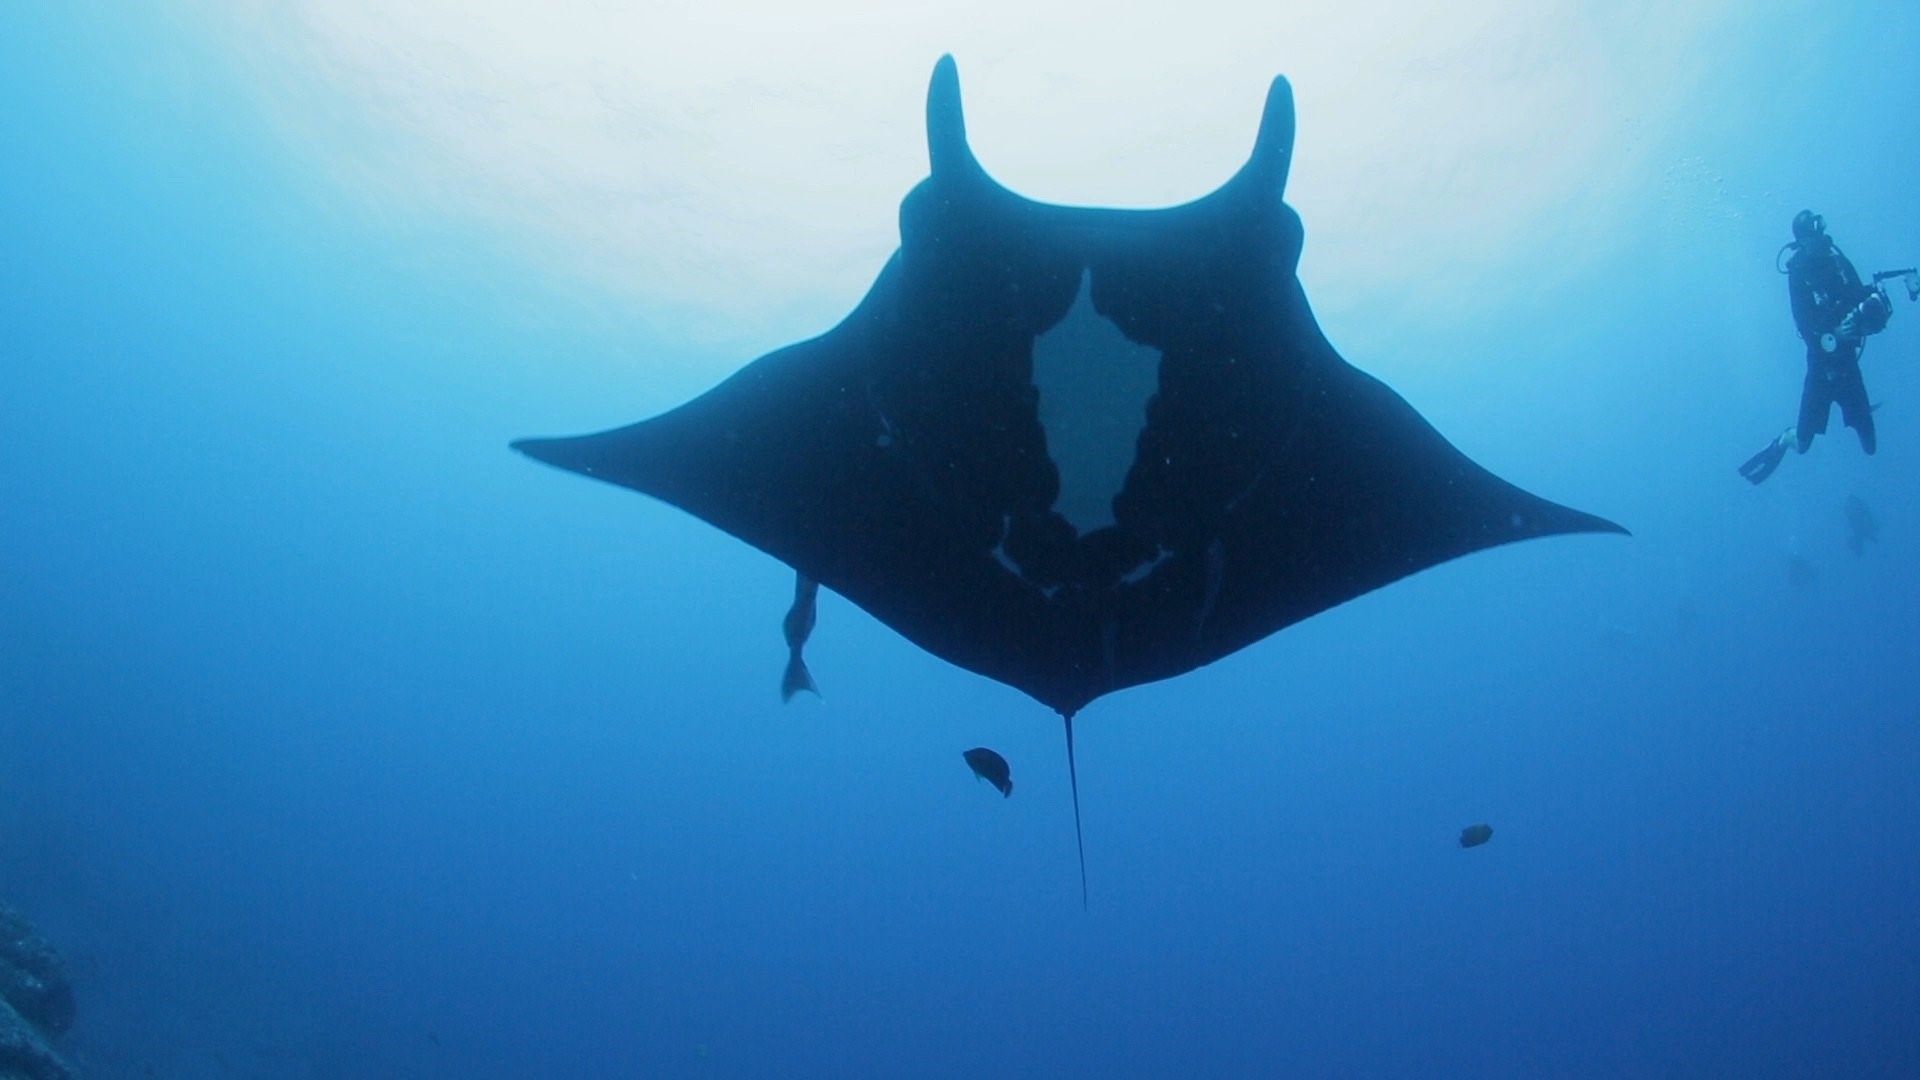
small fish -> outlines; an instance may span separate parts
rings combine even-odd
[[[1484,844],[1491,838],[1493,831],[1490,825],[1483,823],[1467,826],[1462,830],[1459,841],[1461,847],[1470,848]]]
[[[978,779],[985,779],[1006,797],[1011,796],[1013,786],[1008,763],[1000,754],[984,746],[964,751],[963,758]]]
[[[789,659],[782,678],[781,689],[782,702],[789,702],[798,692],[807,691],[819,696],[820,692],[802,657],[802,650],[815,625],[818,583],[802,574],[797,573],[794,600],[783,621],[783,631],[789,651]]]
[[[1808,587],[1818,582],[1819,572],[1813,562],[1803,555],[1793,552],[1788,555],[1788,580],[1796,588]]]
[[[1848,547],[1855,556],[1861,555],[1867,542],[1878,542],[1878,524],[1867,504],[1858,495],[1849,495],[1845,505],[1845,512],[1849,528]]]

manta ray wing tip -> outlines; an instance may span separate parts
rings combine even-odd
[[[591,475],[596,473],[593,462],[588,460],[583,451],[590,437],[537,437],[516,439],[509,443],[510,449],[538,462],[559,468]]]

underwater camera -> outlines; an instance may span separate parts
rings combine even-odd
[[[1837,335],[1842,339],[1856,340],[1879,333],[1885,329],[1891,314],[1891,301],[1882,286],[1877,286],[1853,308],[1844,315],[1837,328]]]
[[[1842,342],[1859,342],[1884,330],[1891,318],[1893,302],[1886,289],[1886,281],[1900,279],[1905,286],[1910,300],[1920,300],[1920,270],[1908,268],[1879,272],[1874,275],[1867,295],[1843,316],[1834,330],[1821,335],[1819,342],[1823,351],[1830,353],[1837,351]]]

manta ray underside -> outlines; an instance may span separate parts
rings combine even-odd
[[[1068,718],[1105,693],[1191,671],[1349,599],[1449,559],[1508,542],[1561,533],[1625,531],[1610,522],[1532,496],[1468,460],[1389,387],[1345,363],[1320,332],[1296,274],[1304,231],[1283,197],[1295,132],[1290,87],[1274,80],[1251,160],[1217,192],[1169,210],[1131,211],[1042,205],[1008,192],[983,172],[966,143],[956,68],[949,56],[935,67],[926,110],[932,174],[907,194],[900,211],[901,244],[859,307],[825,335],[764,355],[706,394],[656,418],[595,435],[516,442],[532,458],[661,498],[750,543],[852,601],[936,656],[1024,691]]]

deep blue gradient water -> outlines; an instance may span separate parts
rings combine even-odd
[[[1772,258],[1801,206],[1818,208],[1862,271],[1920,261],[1919,6],[1783,4],[1696,45],[1675,84],[1685,141],[1653,145],[1624,188],[1566,207],[1605,239],[1443,310],[1422,303],[1476,243],[1470,232],[1348,295],[1324,295],[1341,251],[1317,246],[1311,204],[1303,282],[1347,359],[1389,381],[1471,456],[1525,487],[1627,524],[1635,537],[1554,539],[1471,556],[1357,600],[1194,674],[1096,702],[1077,725],[1092,908],[1081,912],[1060,727],[1045,708],[922,653],[838,597],[825,596],[808,657],[826,698],[778,704],[787,568],[668,507],[537,467],[505,450],[510,438],[623,423],[685,400],[751,354],[629,311],[619,294],[555,276],[475,219],[374,213],[289,150],[223,39],[174,16],[26,2],[0,12],[0,890],[69,956],[80,1002],[69,1053],[95,1077],[764,1076],[1920,1076],[1920,307],[1903,298],[1864,362],[1880,411],[1881,452],[1867,459],[1842,427],[1755,489],[1733,467],[1791,420],[1803,364]],[[959,752],[985,743],[1012,761],[1018,792],[1006,801],[969,778]],[[1881,542],[1850,555],[1842,506],[1854,494],[1872,506]],[[1340,146],[1303,111],[1298,171]],[[1463,852],[1458,829],[1490,821],[1492,843]],[[824,330],[807,320],[759,347]]]

